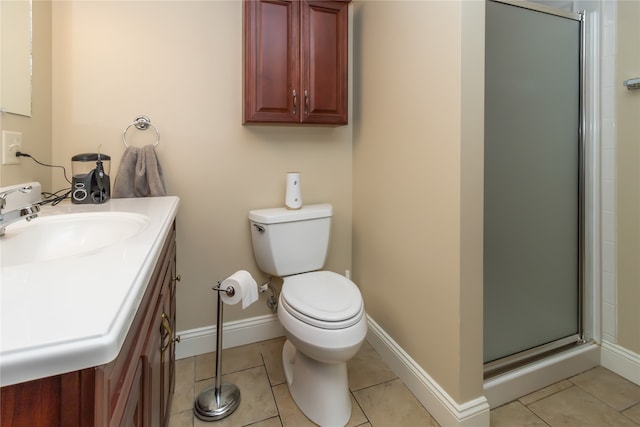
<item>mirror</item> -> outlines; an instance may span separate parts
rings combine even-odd
[[[9,113],[25,116],[31,116],[32,51],[32,17],[31,0],[0,0],[0,112]]]

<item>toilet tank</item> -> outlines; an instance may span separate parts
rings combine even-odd
[[[249,211],[249,216],[254,256],[259,267],[265,273],[280,277],[322,269],[325,261],[328,247],[332,212],[332,206],[328,204],[304,205],[300,210],[289,210],[285,208],[276,208],[255,210]]]

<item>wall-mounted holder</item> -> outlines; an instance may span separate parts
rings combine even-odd
[[[231,286],[224,289],[220,287],[222,282],[218,282],[217,286],[211,288],[218,293],[217,314],[217,324],[216,331],[217,339],[216,352],[215,385],[202,391],[194,402],[194,412],[197,417],[204,421],[216,421],[226,417],[235,411],[240,402],[240,389],[235,385],[221,382],[222,371],[221,367],[222,361],[222,349],[223,303],[219,292],[224,292],[230,297],[235,296],[235,289]]]
[[[271,291],[271,296],[267,300],[266,305],[271,309],[273,313],[277,313],[278,301],[278,294],[274,287],[271,285],[272,277],[268,275],[268,281],[260,285],[258,289],[261,294],[269,290]]]
[[[629,90],[636,90],[640,89],[640,78],[634,78],[623,81],[623,85]]]
[[[156,147],[158,146],[160,138],[159,130],[152,124],[150,118],[145,115],[140,115],[135,118],[134,121],[124,128],[122,137],[124,145],[129,148],[129,145],[126,140],[126,134],[130,127],[133,126],[140,130],[145,130],[151,127],[155,131],[156,135],[156,140],[153,146]]]

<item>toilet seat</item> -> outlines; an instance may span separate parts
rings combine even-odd
[[[354,283],[345,277],[329,271],[318,271],[285,277],[281,295],[281,306],[294,317],[303,322],[316,327],[326,329],[343,329],[357,324],[364,314],[364,308],[360,291]]]

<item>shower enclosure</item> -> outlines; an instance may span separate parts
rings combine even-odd
[[[583,340],[582,309],[584,242],[584,109],[583,72],[584,16],[537,6],[530,8],[518,4],[489,0],[486,12],[485,116],[484,275],[484,350],[485,376],[489,377]]]

